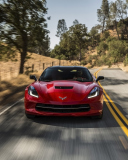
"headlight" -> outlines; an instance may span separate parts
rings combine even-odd
[[[93,89],[92,90],[88,96],[88,98],[92,98],[98,96],[100,91],[98,87],[96,87]]]
[[[37,92],[33,86],[29,86],[28,90],[28,94],[34,97],[38,98],[39,97]]]

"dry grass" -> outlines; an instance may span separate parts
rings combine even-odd
[[[51,66],[53,61],[54,61],[54,65],[59,65],[59,60],[57,59],[52,58],[43,56],[33,53],[28,53],[29,57],[31,54],[31,58],[26,61],[24,67],[25,73],[28,69],[26,68],[29,68],[29,70],[33,69],[31,68],[34,63],[34,69],[36,72],[42,70],[43,68],[43,63],[45,63],[45,68],[48,68],[46,67]],[[5,80],[9,80],[13,78],[18,76],[19,72],[20,62],[20,55],[18,52],[16,57],[17,61],[13,62],[9,60],[8,62],[3,62],[5,61],[0,62],[0,79],[1,81]]]
[[[112,30],[109,30],[110,36],[115,37],[117,38],[118,36],[116,30],[116,29]]]
[[[24,96],[24,91],[27,85],[31,84],[34,81],[30,79],[29,80],[29,76],[22,74],[24,75],[19,75],[18,77],[14,78],[9,81],[3,81],[1,82],[0,91],[0,104],[1,106],[11,103],[15,102],[20,98]],[[36,76],[38,79],[41,74],[41,72],[37,72],[39,73],[34,73],[32,74],[36,75]]]
[[[31,58],[27,60],[27,61],[25,64],[25,70],[27,66],[28,67],[31,67],[33,63],[34,65],[34,71],[36,72],[31,73],[31,72],[27,75],[25,74],[21,75],[17,74],[19,73],[20,59],[20,55],[18,52],[16,58],[17,58],[17,62],[7,61],[9,62],[0,62],[0,67],[1,65],[0,72],[1,79],[0,84],[0,104],[1,106],[15,102],[20,98],[24,96],[24,91],[27,85],[31,84],[34,81],[29,79],[29,74],[33,74],[37,76],[38,79],[39,77],[43,71],[43,63],[45,63],[45,68],[52,66],[52,62],[54,62],[54,66],[57,65],[59,65],[59,60],[57,59],[43,56],[32,53],[33,54],[29,53],[30,56],[31,54]],[[62,60],[61,63],[61,65],[73,65],[68,61]]]

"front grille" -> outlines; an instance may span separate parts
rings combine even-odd
[[[36,106],[36,110],[39,111],[49,112],[62,113],[67,113],[82,112],[86,112],[90,110],[90,108],[89,104],[85,104],[75,105],[59,105],[45,104],[37,104]]]
[[[74,87],[72,86],[55,86],[55,89],[72,89]]]

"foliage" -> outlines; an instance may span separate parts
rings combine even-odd
[[[56,35],[57,37],[61,37],[63,33],[64,33],[68,30],[66,24],[65,19],[62,19],[58,21],[57,30],[57,34]]]
[[[125,57],[124,62],[123,60],[124,66],[128,65],[128,53]]]
[[[108,45],[103,41],[102,40],[97,48],[98,54],[101,55],[105,54],[105,51],[108,50]]]
[[[79,22],[76,18],[73,22],[73,25],[75,25],[79,24]]]
[[[5,42],[8,46],[15,46],[16,49],[20,52],[21,58],[20,70],[19,73],[23,73],[24,71],[23,69],[28,50],[35,47],[38,50],[42,45],[47,43],[48,38],[48,32],[46,29],[47,25],[44,16],[47,12],[46,4],[46,0],[41,0],[43,1],[37,0],[1,0],[0,7],[0,14],[2,17],[0,16],[0,18],[1,40]],[[48,50],[48,46],[46,45],[46,50]]]
[[[88,63],[92,64],[93,56],[91,55],[89,55],[88,59]]]
[[[15,59],[16,54],[16,50],[10,46],[2,43],[0,43],[0,61],[9,61],[7,60],[17,61],[16,57]]]
[[[86,41],[86,36],[88,36],[87,31],[87,26],[86,28],[85,24],[79,24],[81,23],[74,25],[69,28],[69,31],[70,35],[72,38],[74,42],[76,49],[80,50],[79,51],[79,61],[81,61],[81,53],[82,55],[81,51],[82,49],[88,47],[86,45],[87,39]]]
[[[110,56],[114,58],[114,63],[120,62],[123,61],[124,56],[127,54],[128,50],[128,46],[126,42],[125,41],[113,40],[114,41],[110,41],[109,44],[109,52]]]
[[[101,23],[102,27],[102,33],[103,33],[106,22],[106,21],[109,17],[109,5],[108,0],[102,0],[102,4],[100,9],[97,10],[98,21]]]
[[[91,44],[91,46],[96,46],[100,40],[100,34],[98,32],[99,28],[97,26],[93,26],[95,27],[92,27],[89,33]]]
[[[69,60],[77,59],[79,53],[79,59],[81,62],[83,52],[87,45],[86,43],[87,41],[86,37],[87,35],[87,28],[84,24],[80,24],[76,19],[73,23],[73,24],[69,29],[69,30],[62,34],[61,33],[61,37],[59,45],[56,45],[54,49],[53,49],[50,54],[52,58],[53,57],[55,56],[57,58],[63,57],[64,59],[64,57]]]
[[[87,65],[87,61],[83,60],[82,62],[81,60],[81,65]]]
[[[110,41],[115,40],[116,40],[116,38],[111,36],[110,36],[106,39],[105,43],[106,42],[108,45]]]
[[[107,39],[110,35],[109,31],[105,31],[102,35],[101,41],[102,40],[103,41]]]

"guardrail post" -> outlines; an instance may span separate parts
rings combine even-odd
[[[34,72],[34,64],[32,64],[32,72]]]
[[[45,63],[43,63],[43,71],[45,68]]]
[[[1,75],[1,69],[0,72],[0,84],[1,82],[1,78],[2,80]]]
[[[54,62],[52,62],[52,66],[54,66]]]
[[[59,67],[61,64],[61,60],[59,60]]]

